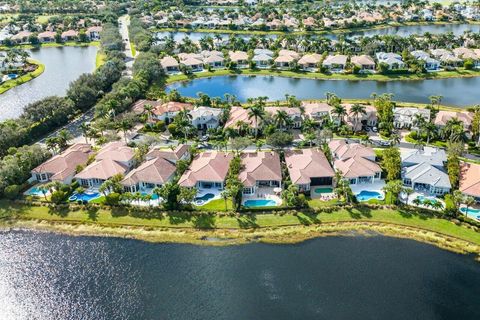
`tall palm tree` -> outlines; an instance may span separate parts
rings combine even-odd
[[[255,138],[258,138],[259,120],[259,118],[263,120],[266,114],[265,111],[264,106],[256,103],[249,107],[248,117],[249,119],[254,118],[255,122]]]
[[[335,115],[336,115],[341,124],[344,123],[344,118],[347,114],[347,110],[346,109],[343,105],[339,104],[335,104],[333,107],[333,110],[330,112]]]
[[[127,142],[127,133],[133,126],[132,122],[130,120],[126,119],[123,119],[118,123],[117,128],[123,132],[124,140],[126,144]]]
[[[71,133],[67,130],[66,129],[62,129],[57,133],[56,137],[59,148],[63,150],[64,149],[66,148],[69,142],[70,141],[71,141],[73,137]]]
[[[90,130],[91,129],[89,124],[85,122],[84,122],[80,124],[80,129],[85,139],[85,142],[88,143],[88,138]]]
[[[274,117],[275,124],[279,127],[282,128],[288,127],[287,126],[289,122],[290,118],[286,111],[284,110],[278,110]]]
[[[366,107],[363,105],[359,104],[355,104],[351,106],[350,113],[354,116],[355,122],[354,132],[355,131],[357,130],[359,117],[361,115],[366,115]]]
[[[152,105],[150,104],[145,104],[144,107],[144,112],[147,116],[147,119],[150,120],[152,119],[154,112],[153,114],[153,109],[154,109]]]

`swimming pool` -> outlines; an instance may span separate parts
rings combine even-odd
[[[428,201],[427,200],[431,202],[432,203],[436,203],[440,201],[434,197],[426,197],[422,195],[418,196],[417,197],[417,198],[422,204],[426,202],[424,201]]]
[[[277,206],[277,204],[274,200],[258,199],[254,199],[252,200],[246,200],[243,205],[246,207],[268,207]]]
[[[156,200],[160,197],[156,194],[144,193],[141,193],[142,196],[150,195],[151,196],[151,200]]]
[[[329,187],[325,188],[316,188],[315,187],[314,192],[318,194],[333,193],[333,188],[328,188]]]
[[[360,193],[356,194],[356,196],[357,200],[361,202],[368,201],[372,199],[383,200],[384,197],[383,196],[380,192],[374,191],[362,190]]]
[[[465,214],[471,218],[475,219],[480,220],[480,209],[470,208],[469,207],[467,211],[467,208],[465,207],[463,207],[459,210],[464,214]]]
[[[82,193],[75,193],[71,196],[69,198],[70,201],[86,201],[88,202],[92,200],[96,199],[100,197],[100,193],[96,192],[86,192]]]
[[[44,195],[40,189],[40,186],[34,186],[28,189],[28,190],[24,192],[24,195],[37,196],[44,196]],[[47,190],[46,195],[48,195],[51,193],[48,191]]]
[[[194,201],[195,205],[200,206],[205,204],[215,197],[215,195],[211,193],[207,193],[199,197],[196,197]]]

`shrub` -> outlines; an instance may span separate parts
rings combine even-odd
[[[21,186],[17,185],[9,185],[11,186],[7,186],[4,190],[4,195],[7,199],[11,199],[12,200],[17,198],[20,192]]]
[[[109,194],[108,194],[105,199],[105,202],[110,205],[117,205],[119,203],[120,199],[120,194],[118,193],[113,192]]]
[[[54,191],[51,196],[51,201],[56,204],[62,203],[66,198],[66,194],[67,195],[64,191],[58,190],[56,191]]]

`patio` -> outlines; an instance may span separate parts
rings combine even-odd
[[[212,187],[213,188],[201,188],[197,189],[197,193],[196,197],[194,201],[194,205],[198,206],[202,206],[210,202],[211,201],[221,199],[221,194],[223,190],[223,189],[216,188]]]
[[[244,205],[246,201],[251,200],[271,200],[275,202],[277,206],[281,205],[282,201],[281,196],[280,198],[280,193],[277,194],[274,190],[278,188],[275,187],[256,187],[255,193],[251,194],[243,194],[242,199],[242,205]]]
[[[383,189],[385,185],[385,181],[383,180],[375,180],[375,182],[373,183],[365,183],[355,184],[350,186],[352,190],[353,193],[356,194],[360,193],[362,191],[372,191],[377,192],[381,194],[385,194],[384,193]]]
[[[415,191],[407,197],[405,193],[402,192],[399,197],[400,201],[403,203],[413,206],[429,209],[437,210],[441,211],[445,206],[445,202],[441,199],[431,196],[429,194],[422,192]],[[426,206],[422,204],[418,205],[416,205],[413,201],[418,197],[420,197],[420,199],[425,199],[427,200],[440,202],[442,205],[442,209],[435,209],[430,206]]]

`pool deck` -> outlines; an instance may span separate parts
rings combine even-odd
[[[362,191],[372,191],[380,193],[383,197],[385,197],[385,193],[384,193],[383,189],[385,185],[385,181],[383,180],[378,180],[373,183],[365,183],[353,185],[350,185],[352,191],[355,195],[361,192]]]
[[[477,217],[480,217],[480,208],[478,205],[474,205],[474,206],[469,207],[469,210],[473,209],[474,210],[479,210],[478,213],[474,213],[470,212],[471,213],[466,213],[461,211],[459,212],[463,215],[465,215],[474,220],[479,221],[480,221],[480,218]],[[466,208],[466,205],[462,204],[459,209]]]
[[[407,199],[406,199],[404,194],[400,194],[399,198],[401,202],[405,203],[412,206],[416,206],[413,202],[413,200],[420,196],[422,196],[425,198],[434,198],[441,203],[442,203],[443,207],[444,208],[445,208],[445,203],[443,200],[425,193],[416,191],[407,197],[409,198]],[[425,206],[422,204],[416,207],[427,208],[431,210],[436,210],[432,208]],[[437,211],[442,211],[443,209],[437,209]]]
[[[310,189],[310,197],[313,199],[330,200],[336,197],[333,191],[335,187],[331,186],[327,186],[321,185],[323,186],[311,186]],[[318,193],[314,191],[317,189],[332,189],[332,192],[330,193]]]
[[[276,188],[270,187],[257,187],[256,191],[254,194],[250,195],[243,195],[242,198],[242,205],[244,205],[247,200],[271,200],[275,201],[276,205],[276,206],[280,206],[282,204],[282,200],[280,196],[276,195],[274,191],[272,191]]]
[[[201,197],[207,194],[212,194],[215,196],[212,198],[207,200],[200,204],[196,203],[196,201],[194,201],[194,205],[198,206],[202,206],[214,200],[222,199],[221,194],[223,190],[216,188],[211,188],[207,189],[199,188],[197,191],[197,193],[196,198]]]

